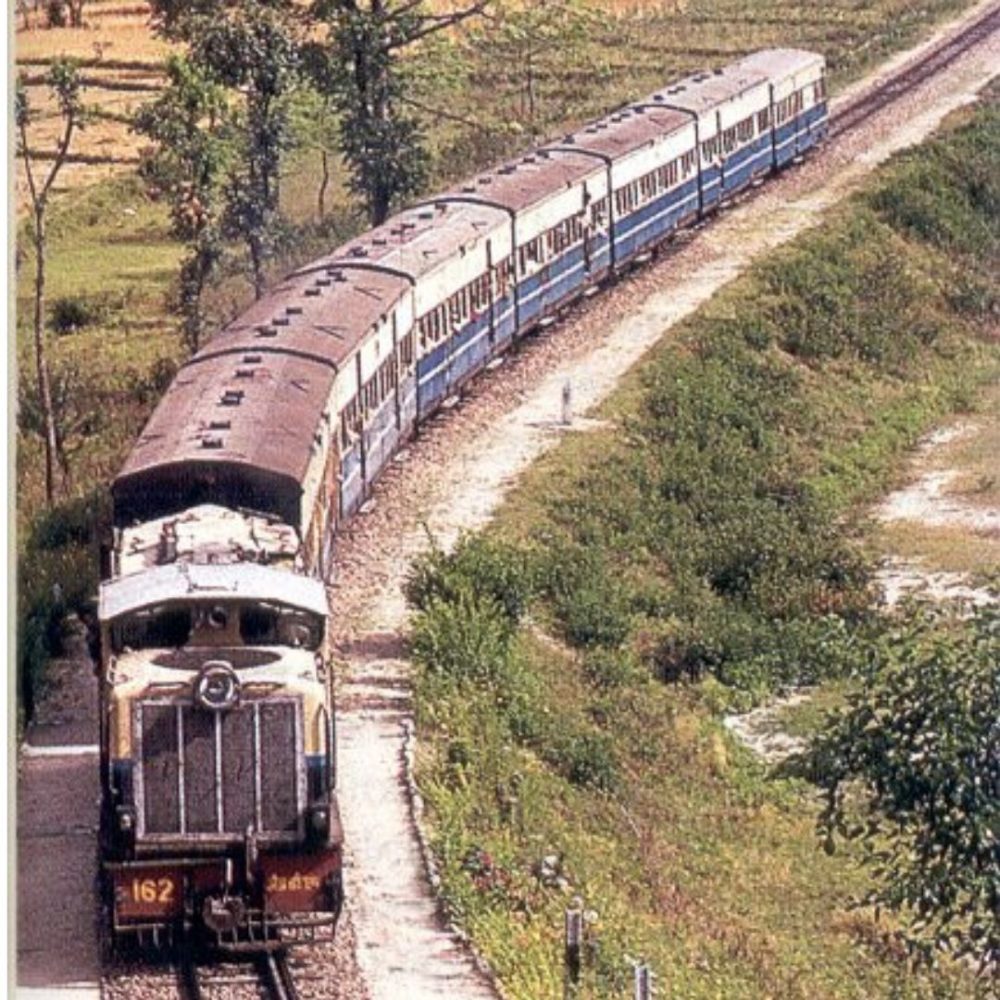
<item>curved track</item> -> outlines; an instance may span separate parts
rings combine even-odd
[[[909,62],[886,80],[834,109],[830,117],[829,138],[834,139],[857,127],[873,115],[892,105],[914,89],[950,66],[971,48],[984,41],[1000,28],[1000,5],[993,5],[974,20]]]

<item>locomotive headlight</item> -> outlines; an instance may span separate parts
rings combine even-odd
[[[324,841],[329,837],[330,823],[329,807],[324,804],[319,804],[311,807],[308,814],[309,836],[315,841]]]
[[[133,832],[135,828],[136,820],[135,810],[131,807],[119,807],[117,810],[117,822],[119,831],[124,834],[129,834]]]
[[[195,699],[198,704],[212,711],[221,711],[229,709],[236,705],[239,700],[240,692],[239,680],[231,665],[227,661],[217,660],[205,663],[195,682]]]

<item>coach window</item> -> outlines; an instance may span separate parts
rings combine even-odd
[[[399,362],[403,367],[407,368],[411,366],[413,361],[414,345],[413,331],[405,335],[399,343],[397,349],[399,358]],[[421,331],[421,339],[422,345],[426,343],[423,333]]]
[[[757,114],[757,129],[758,133],[763,133],[769,129],[770,123],[770,109],[764,109]]]

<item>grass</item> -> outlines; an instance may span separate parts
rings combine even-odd
[[[814,789],[797,777],[767,770],[722,729],[720,712],[807,675],[821,686],[811,702],[783,712],[776,725],[810,736],[871,666],[886,623],[868,609],[872,564],[857,544],[871,500],[901,476],[912,447],[930,427],[974,406],[1000,365],[989,316],[956,289],[971,277],[989,297],[998,291],[995,158],[1000,154],[1000,110],[994,102],[957,118],[943,136],[894,160],[865,192],[819,227],[730,285],[654,350],[598,413],[617,427],[567,437],[526,474],[484,536],[467,540],[436,585],[418,574],[413,648],[417,661],[418,773],[447,904],[498,973],[508,996],[525,1000],[561,996],[562,912],[576,895],[598,915],[580,997],[630,997],[629,956],[647,959],[658,976],[659,995],[677,997],[973,997],[978,989],[968,969],[952,964],[920,975],[908,969],[891,920],[851,906],[870,885],[851,848],[828,857],[818,848]],[[509,598],[527,579],[535,587],[528,628]]]

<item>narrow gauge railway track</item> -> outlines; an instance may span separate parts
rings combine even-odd
[[[1000,28],[1000,5],[993,5],[978,18],[951,36],[930,48],[877,86],[831,112],[828,139],[834,139],[854,129],[876,113],[890,106],[905,95],[955,62],[968,50],[986,39]]]
[[[283,951],[266,951],[246,962],[217,964],[199,964],[194,954],[182,954],[176,962],[177,983],[183,1000],[214,1000],[256,997],[262,1000],[300,1000],[287,953]]]

